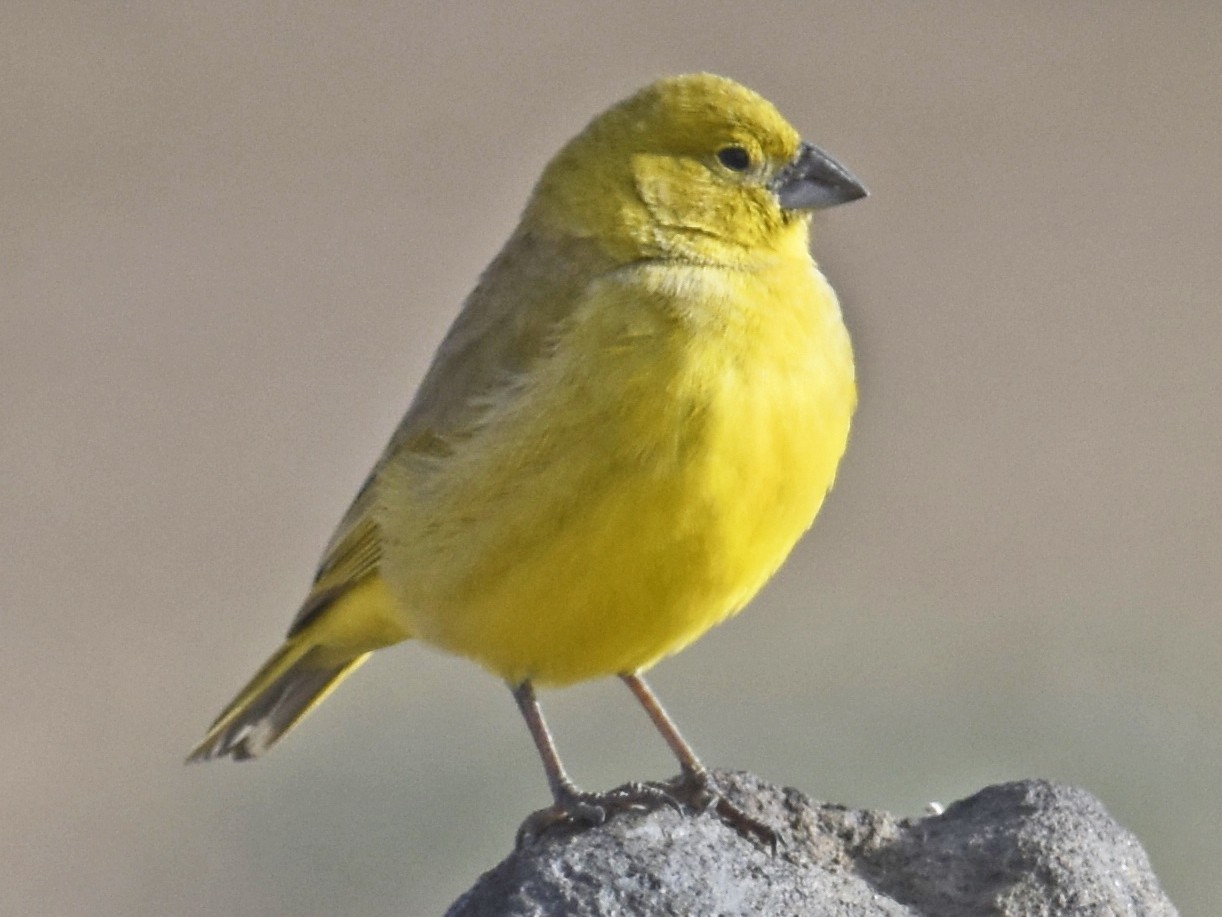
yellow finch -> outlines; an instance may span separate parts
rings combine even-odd
[[[829,489],[846,443],[856,399],[851,347],[836,297],[808,253],[809,212],[864,197],[864,187],[826,153],[805,142],[768,101],[729,79],[703,74],[661,79],[598,116],[547,165],[514,232],[466,300],[409,409],[325,550],[312,587],[282,646],[220,715],[189,760],[254,757],[276,741],[374,650],[410,638],[468,657],[510,685],[545,764],[555,804],[538,818],[599,822],[608,809],[667,796],[647,785],[618,795],[582,793],[566,776],[536,701],[533,685],[561,685],[614,674],[627,682],[679,759],[684,777],[673,789],[699,798],[740,826],[755,827],[722,797],[639,674],[742,608],[778,567],[813,519]]]

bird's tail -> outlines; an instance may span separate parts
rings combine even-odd
[[[326,662],[323,658],[324,648],[291,637],[264,665],[215,721],[204,738],[192,751],[187,760],[193,762],[229,756],[236,760],[247,760],[261,754],[327,696],[343,678],[367,658],[368,652],[346,660]]]
[[[236,760],[246,760],[260,755],[328,696],[343,679],[365,661],[372,650],[407,638],[407,634],[390,620],[384,586],[374,577],[337,595],[314,597],[315,608],[309,604],[281,647],[274,653],[216,719],[201,742],[188,754],[188,763],[229,756]]]

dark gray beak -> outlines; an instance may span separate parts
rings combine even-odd
[[[823,209],[850,202],[867,196],[868,192],[857,178],[827,153],[808,143],[801,143],[797,156],[774,177],[769,187],[775,193],[782,208],[789,210],[810,210]]]

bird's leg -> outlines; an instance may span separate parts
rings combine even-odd
[[[741,834],[775,849],[779,838],[774,829],[748,815],[721,792],[712,774],[696,755],[647,683],[638,674],[621,674],[621,678],[640,703],[680,764],[683,776],[673,790],[691,807],[700,811],[714,810],[728,824]]]
[[[557,823],[591,826],[603,823],[609,811],[642,810],[661,804],[675,805],[673,798],[657,787],[633,784],[602,794],[584,792],[577,787],[566,773],[530,681],[526,680],[512,689],[515,700],[527,724],[543,764],[553,798],[553,806],[534,813],[524,821],[518,832],[517,841],[519,848]]]
[[[583,794],[568,776],[563,766],[550,731],[544,719],[531,682],[527,679],[513,689],[514,698],[526,722],[542,761],[556,806],[570,807],[571,803]],[[593,821],[602,821],[595,817]]]
[[[680,733],[677,726],[667,713],[656,696],[641,676],[634,674],[622,674],[621,678],[640,703],[680,763],[686,782],[703,784],[708,782],[709,772]]]

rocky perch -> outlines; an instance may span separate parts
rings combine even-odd
[[[901,819],[887,813],[812,802],[796,790],[772,786],[748,773],[718,772],[717,779],[728,796],[751,815],[778,829],[782,841],[775,853],[739,835],[713,814],[693,815],[667,808],[614,815],[596,829],[557,827],[505,859],[451,906],[446,917],[514,917],[620,915],[799,915],[847,917],[963,917],[1059,915],[1170,917],[1177,912],[1164,894],[1137,839],[1108,816],[1099,800],[1080,789],[1034,780],[991,786],[928,817]]]

